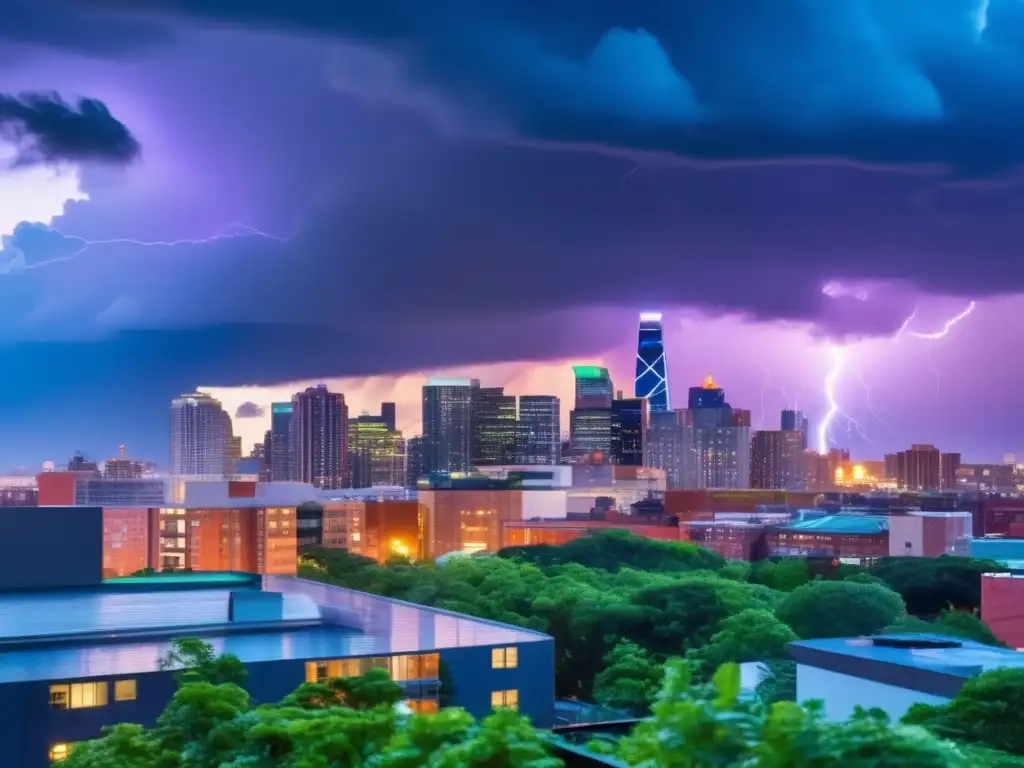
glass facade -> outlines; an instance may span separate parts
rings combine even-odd
[[[311,661],[306,663],[306,683],[322,683],[331,678],[348,677],[358,677],[373,669],[386,669],[394,682],[434,680],[439,679],[439,653],[425,653],[423,654],[410,654],[380,657],[370,657]]]
[[[662,325],[662,316],[657,313],[643,313],[640,318],[635,384],[635,397],[647,399],[651,412],[670,411],[670,401]]]
[[[424,474],[439,472],[465,472],[470,469],[472,456],[472,435],[471,402],[473,389],[479,387],[479,382],[467,379],[434,379],[422,389],[422,422],[423,428],[420,471]]]
[[[471,440],[472,466],[510,465],[516,462],[517,434],[517,405],[515,396],[505,395],[502,387],[476,388],[471,391]]]

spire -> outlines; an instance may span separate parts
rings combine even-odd
[[[702,383],[702,388],[708,390],[719,389],[714,380],[712,375],[709,373]]]

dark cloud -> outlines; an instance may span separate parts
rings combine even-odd
[[[235,418],[259,418],[263,417],[265,413],[265,409],[257,404],[250,401],[246,401],[237,408],[235,414]]]
[[[1024,135],[1016,128],[1024,119],[1024,5],[1017,0],[832,0],[825,2],[778,0],[769,4],[737,0],[623,0],[514,3],[507,0],[396,0],[374,3],[280,2],[276,0],[145,0],[132,8],[340,38],[384,50],[402,65],[404,82],[387,81],[421,107],[424,86],[462,110],[467,120],[535,139],[724,161],[808,157],[839,157],[874,163],[949,163],[971,174],[1007,167],[1024,160]],[[111,8],[122,4],[99,0],[93,4]]]
[[[71,105],[56,94],[29,93],[16,96],[0,93],[0,140],[12,144],[16,150],[15,165],[21,166],[58,162],[87,162],[94,161],[124,164],[135,160],[140,152],[140,146],[127,127],[113,116],[102,102],[92,99],[82,99]]]
[[[64,49],[80,53],[103,56],[132,54],[174,40],[172,30],[166,25],[139,18],[128,18],[116,13],[99,12],[95,9],[81,7],[77,0],[3,0],[0,5],[0,63],[12,55],[6,50],[15,46],[26,48],[45,46]]]

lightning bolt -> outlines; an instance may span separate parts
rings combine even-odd
[[[865,440],[867,438],[857,421],[844,412],[838,402],[836,395],[836,386],[846,361],[846,348],[835,345],[829,347],[833,363],[826,374],[823,384],[823,389],[828,409],[817,428],[817,449],[819,453],[826,453],[830,444],[834,443],[832,436],[833,423],[838,417],[846,420],[848,433],[855,429]],[[905,320],[892,339],[896,341],[905,336],[931,341],[944,339],[959,324],[974,312],[977,306],[975,301],[971,301],[964,310],[948,319],[938,331],[932,332],[911,331],[910,327],[917,315],[916,308]],[[880,410],[870,400],[870,389],[861,376],[861,383],[867,391],[867,404],[870,411],[878,418],[876,411]],[[938,374],[936,370],[936,379],[938,388]]]
[[[858,372],[858,379],[865,391],[865,404],[872,416],[876,419],[888,430],[889,426],[881,414],[886,412],[882,408],[875,406],[871,398],[871,388],[865,380],[862,367]]]
[[[263,231],[249,225],[233,222],[226,225],[225,230],[204,238],[187,238],[164,241],[146,241],[127,238],[115,238],[96,240],[91,240],[80,236],[67,234],[54,227],[47,228],[69,241],[77,243],[79,247],[73,253],[39,262],[20,265],[19,270],[37,269],[72,260],[82,255],[92,248],[113,245],[131,245],[145,247],[159,247],[164,248],[185,245],[199,245],[224,240],[252,237],[258,237],[284,243],[287,239]]]
[[[764,430],[765,426],[765,390],[772,384],[772,375],[770,369],[762,363],[758,363],[764,372],[766,377],[762,385],[759,396],[760,408],[759,425],[759,429]]]

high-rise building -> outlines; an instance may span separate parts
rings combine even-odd
[[[348,450],[352,488],[365,488],[377,486],[406,486],[406,462],[405,443],[400,432],[389,429],[383,418],[365,415],[350,420],[348,426]]]
[[[72,472],[99,472],[98,465],[95,461],[86,458],[84,454],[77,452],[69,459],[67,466],[67,471]]]
[[[475,387],[471,393],[471,466],[509,465],[515,463],[517,443],[517,409],[515,396],[505,395],[503,387]]]
[[[270,477],[272,481],[293,481],[298,480],[297,466],[293,452],[293,443],[292,430],[294,407],[293,402],[280,402],[271,404],[271,421],[270,440],[267,450],[267,460],[270,471]]]
[[[611,461],[612,441],[612,405],[614,397],[614,387],[607,368],[595,366],[574,366],[575,382],[575,407],[570,413],[570,438],[571,452],[575,461],[605,463]]]
[[[558,397],[549,395],[525,395],[519,397],[518,440],[519,444],[517,463],[533,465],[554,465],[559,463],[561,452],[561,440],[560,401]]]
[[[693,432],[688,409],[679,409],[671,411],[650,412],[645,451],[645,466],[663,470],[666,474],[666,486],[670,489],[691,488],[696,487],[696,457],[694,451]]]
[[[670,411],[670,401],[664,344],[661,313],[645,312],[640,315],[637,361],[636,365],[635,392],[636,397],[647,399],[650,413]]]
[[[325,384],[307,389],[293,396],[293,409],[291,431],[293,439],[292,447],[297,466],[296,480],[309,483],[321,489],[335,489],[348,487],[348,444],[347,439],[348,411],[343,394],[329,392]]]
[[[799,490],[804,487],[804,472],[803,461],[804,453],[802,432],[794,430],[763,430],[755,433],[752,438],[750,460],[750,484],[751,488],[766,489]]]
[[[894,479],[900,488],[917,491],[931,491],[955,487],[956,471],[961,463],[959,454],[941,454],[938,449],[931,445],[915,444],[908,450],[885,456],[886,475]],[[944,459],[948,468],[944,471]],[[945,485],[952,480],[952,485]]]
[[[732,426],[750,428],[752,425],[752,420],[751,411],[748,409],[733,409],[732,414]]]
[[[802,448],[806,451],[808,443],[809,422],[806,416],[800,411],[790,409],[786,409],[781,412],[780,426],[783,431],[792,431],[801,432],[803,436],[802,441]]]
[[[636,466],[644,466],[644,452],[647,427],[647,416],[648,400],[642,397],[617,399],[613,401],[611,412],[611,463],[619,465]]]
[[[381,402],[381,418],[391,432],[397,431],[396,424],[396,404],[393,402]]]
[[[724,390],[717,386],[710,374],[700,386],[690,388],[688,393],[689,419],[693,427],[694,452],[696,459],[696,488],[748,488],[750,468],[750,426],[737,425],[732,408],[726,400]]]
[[[404,484],[407,488],[412,488],[417,486],[418,480],[423,473],[423,437],[418,435],[410,438],[406,441],[406,465],[407,471],[406,480]]]
[[[112,480],[133,479],[142,477],[145,470],[144,463],[127,457],[125,445],[121,445],[119,449],[119,455],[114,458],[108,459],[104,462],[103,475],[105,479]]]
[[[582,365],[573,367],[575,379],[575,409],[603,408],[610,409],[614,395],[614,387],[607,368],[596,366]]]
[[[242,440],[241,436],[234,436],[232,433],[228,438],[226,448],[226,459],[225,474],[230,475],[236,474],[238,470],[238,465],[242,457]]]
[[[172,400],[170,412],[170,472],[173,477],[218,479],[224,477],[228,456],[228,442],[231,435],[230,417],[219,401],[206,394],[197,392],[180,396]]]
[[[423,427],[422,458],[422,471],[427,474],[437,472],[466,472],[470,469],[472,460],[472,392],[480,386],[477,380],[453,378],[433,378],[422,388],[422,423]]]

